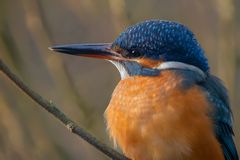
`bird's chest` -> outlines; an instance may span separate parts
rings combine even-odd
[[[113,114],[116,116],[119,114],[122,114],[121,117],[112,117],[114,119],[119,120],[123,117],[130,121],[130,120],[141,121],[141,123],[147,120],[151,117],[157,114],[172,112],[171,108],[166,108],[166,106],[169,102],[169,100],[173,95],[178,82],[174,81],[174,79],[168,78],[168,80],[162,78],[154,77],[149,78],[147,77],[130,77],[130,78],[120,81],[113,94],[109,105],[106,111],[106,114]]]
[[[177,109],[177,97],[180,96],[176,88],[179,82],[177,79],[166,76],[164,77],[154,77],[150,78],[146,77],[131,77],[120,82],[114,92],[110,103],[105,114],[107,120],[108,128],[110,135],[113,139],[122,149],[125,154],[130,157],[137,160],[152,159],[162,159],[166,156],[173,158],[179,154],[190,151],[184,139],[179,139],[174,138],[177,133],[175,126],[181,121],[182,115],[181,117],[182,112]]]

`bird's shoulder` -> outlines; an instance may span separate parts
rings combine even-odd
[[[208,115],[213,122],[215,135],[220,144],[224,154],[226,160],[239,160],[238,154],[233,140],[234,133],[233,130],[232,114],[229,102],[228,94],[226,89],[220,79],[210,74],[207,74],[206,77],[202,77],[199,75],[193,72],[183,71],[182,70],[180,74],[182,78],[182,80],[181,84],[183,89],[187,89],[186,90],[192,86],[196,85],[200,87],[202,91],[206,96],[207,100],[208,100],[210,105],[210,109]]]

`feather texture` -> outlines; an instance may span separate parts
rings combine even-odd
[[[211,109],[206,93],[197,83],[203,80],[199,75],[191,71],[171,70],[162,70],[158,76],[151,77],[145,76],[133,76],[120,81],[114,92],[110,103],[105,114],[107,121],[109,134],[112,138],[129,158],[135,160],[209,160],[224,160],[223,152],[214,131],[214,126],[208,114]]]

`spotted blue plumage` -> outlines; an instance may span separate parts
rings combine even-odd
[[[161,59],[164,61],[177,61],[189,64],[194,65],[206,72],[209,70],[208,62],[204,55],[204,52],[199,44],[195,38],[194,35],[188,28],[181,24],[174,22],[158,20],[148,20],[129,27],[123,32],[120,35],[113,44],[113,46],[118,46],[123,49],[129,52],[129,57],[137,53],[137,55],[153,59],[157,59],[157,60]]]

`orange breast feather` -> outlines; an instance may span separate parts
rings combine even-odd
[[[111,100],[105,114],[107,120],[108,130],[111,137],[120,147],[126,156],[134,160],[224,160],[222,151],[219,144],[214,136],[213,127],[210,120],[207,115],[210,107],[202,90],[196,86],[183,91],[180,89],[181,77],[176,75],[170,71],[164,71],[160,76],[154,77],[141,77],[143,76],[130,77],[120,81],[114,92]]]

